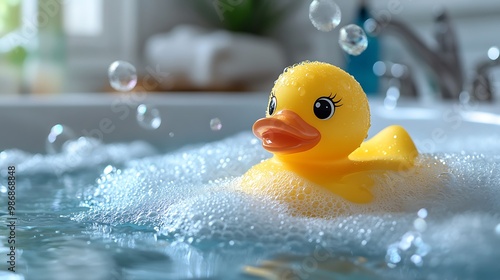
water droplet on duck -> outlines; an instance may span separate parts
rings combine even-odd
[[[300,96],[304,96],[306,91],[305,90],[304,88],[300,87],[299,86],[298,91]]]

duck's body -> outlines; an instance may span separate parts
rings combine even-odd
[[[380,174],[386,171],[403,171],[412,167],[417,153],[415,146],[404,129],[399,126],[389,126],[367,142],[363,142],[361,146],[346,158],[329,161],[306,162],[287,160],[283,160],[276,156],[252,167],[244,176],[244,186],[253,188],[253,193],[262,181],[267,181],[280,171],[292,171],[307,182],[300,182],[296,185],[305,185],[309,182],[322,187],[352,202],[359,203],[367,203],[372,201],[373,197],[371,190],[373,183],[371,176]],[[262,188],[282,188],[284,183],[280,180],[274,182],[272,187],[268,183]],[[378,141],[390,137],[395,140],[389,145],[385,145],[387,141]],[[277,199],[288,201],[295,199],[294,197]],[[263,180],[263,173],[267,175],[267,180]]]
[[[287,202],[294,200],[297,193],[294,188],[307,185],[322,188],[338,195],[349,201],[357,203],[370,203],[373,199],[371,188],[373,184],[372,174],[388,171],[402,171],[412,167],[414,160],[418,153],[413,142],[407,132],[401,126],[392,126],[388,127],[364,143],[370,124],[368,102],[365,94],[354,78],[342,70],[332,65],[318,62],[306,62],[289,69],[279,77],[271,94],[266,118],[258,120],[254,125],[253,131],[263,142],[263,147],[274,154],[273,157],[251,168],[242,178],[243,191],[251,193],[267,193],[274,188],[290,187],[290,192],[280,190],[275,192],[275,198]],[[278,173],[291,172],[296,175],[292,185],[283,182]]]

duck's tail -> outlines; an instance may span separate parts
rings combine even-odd
[[[407,131],[402,127],[398,125],[393,125],[384,129],[367,141],[363,142],[359,148],[349,155],[349,158],[354,161],[362,161],[368,159],[373,160],[381,164],[385,162],[387,165],[396,167],[403,170],[413,166],[414,161],[418,154],[417,148]]]

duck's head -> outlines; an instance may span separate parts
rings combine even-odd
[[[370,124],[370,115],[367,97],[358,82],[350,75],[336,66],[320,62],[304,62],[286,69],[278,78],[271,92],[265,118],[258,120],[253,127],[253,133],[263,141],[263,147],[280,158],[291,160],[305,161],[332,160],[345,158],[358,147],[366,137]]]

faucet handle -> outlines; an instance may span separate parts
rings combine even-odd
[[[477,74],[475,78],[474,79],[472,86],[472,95],[475,100],[488,102],[492,102],[493,100],[493,94],[490,80],[489,79],[487,74]]]
[[[472,84],[472,95],[475,100],[481,101],[492,102],[494,99],[493,95],[493,90],[489,76],[489,70],[500,65],[500,51],[498,47],[494,46],[489,48],[488,52],[488,56],[489,60],[479,63],[476,67],[475,77]]]
[[[463,76],[461,64],[461,60],[459,56],[459,50],[457,37],[455,32],[451,21],[446,11],[444,9],[438,13],[435,19],[435,36],[437,43],[438,48],[436,53],[441,56],[446,62],[450,67],[452,74],[458,82],[463,80]]]
[[[399,93],[403,96],[415,98],[418,97],[418,93],[416,84],[413,77],[410,67],[404,64],[391,62],[387,61],[377,61],[373,66],[373,72],[379,77],[387,79],[389,81],[388,84],[387,96],[392,96],[390,89],[392,90],[397,89]],[[398,99],[399,95],[395,98]]]
[[[436,18],[441,28],[451,32],[440,32],[442,42],[437,50],[431,47],[427,44],[406,24],[396,19],[390,18],[375,18],[371,23],[369,32],[376,35],[382,35],[386,31],[393,32],[406,41],[407,45],[414,50],[423,62],[427,64],[434,73],[440,89],[441,96],[445,99],[457,99],[463,90],[463,81],[462,66],[458,57],[458,49],[456,39],[452,30],[450,21],[445,12]],[[444,55],[443,51],[451,50],[452,53]]]

